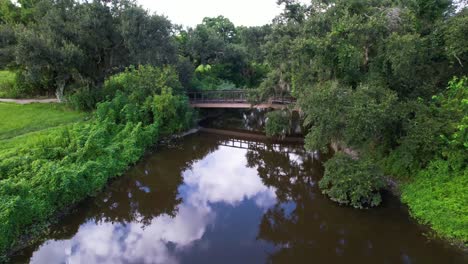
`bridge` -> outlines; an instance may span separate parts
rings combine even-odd
[[[295,102],[295,98],[285,94],[275,95],[264,101],[259,103],[251,103],[251,98],[253,98],[256,90],[250,90],[246,89],[244,90],[221,90],[205,91],[189,92],[187,93],[191,106],[195,108],[255,108],[264,109],[269,108],[278,109],[282,109]]]

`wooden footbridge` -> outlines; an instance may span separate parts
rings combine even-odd
[[[197,108],[252,108],[267,109],[265,108],[281,109],[286,107],[290,104],[295,103],[295,98],[284,94],[275,95],[259,103],[251,103],[251,101],[260,101],[258,100],[252,100],[255,90],[247,90],[221,90],[205,91],[189,92],[188,95],[192,107]]]

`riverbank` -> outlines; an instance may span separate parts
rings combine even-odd
[[[459,175],[450,169],[447,161],[440,160],[417,172],[412,177],[404,178],[393,176],[384,176],[385,190],[390,192],[406,205],[412,217],[422,225],[427,227],[427,236],[433,238],[435,237],[446,241],[450,244],[468,252],[468,208],[464,205],[468,199],[468,194],[465,189],[468,185],[468,171],[465,170],[465,174]],[[359,159],[359,151],[347,147],[340,144],[334,143],[331,148],[335,151],[341,151],[355,159]]]
[[[32,245],[43,242],[45,237],[49,236],[51,231],[51,227],[58,224],[58,223],[78,209],[81,204],[96,196],[110,186],[120,177],[112,177],[104,184],[100,191],[77,202],[69,205],[49,218],[46,222],[40,223],[39,225],[31,226],[24,235],[18,239],[17,247],[11,249],[3,256],[0,255],[0,263],[23,249]],[[147,148],[140,158],[156,153],[158,148],[163,147],[174,141],[193,134],[199,132],[199,128],[193,128],[182,133],[166,136],[160,139],[153,145]],[[122,175],[126,174],[133,167],[129,166],[122,172]]]

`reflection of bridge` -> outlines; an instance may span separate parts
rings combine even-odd
[[[288,148],[281,144],[269,143],[260,142],[256,141],[251,141],[243,139],[228,139],[230,140],[221,141],[221,145],[224,146],[241,149],[254,150],[258,150],[271,151],[283,153],[287,153],[304,154],[305,152],[306,151],[301,151],[296,148]]]
[[[252,150],[256,151],[260,150],[267,151],[272,151],[282,153],[289,153],[301,155],[304,155],[306,152],[302,146],[303,142],[303,138],[293,137],[287,137],[282,140],[276,140],[268,137],[262,134],[253,133],[249,132],[244,132],[229,130],[206,128],[200,128],[200,131],[218,135],[223,137],[220,140],[220,144],[223,146],[241,149]],[[228,136],[227,140],[224,136]]]
[[[291,96],[283,94],[272,96],[267,100],[258,104],[252,104],[249,99],[253,98],[256,90],[247,90],[219,90],[207,91],[189,92],[188,95],[191,105],[196,108],[271,108],[280,109],[284,108],[288,105],[294,103],[296,100]]]

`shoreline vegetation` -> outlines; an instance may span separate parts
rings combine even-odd
[[[107,1],[17,0],[18,4],[7,0],[0,3],[0,97],[23,98],[55,97],[67,105],[49,104],[20,105],[0,103],[0,257],[19,245],[24,234],[39,234],[46,223],[58,212],[98,192],[111,178],[119,176],[159,139],[192,128],[197,115],[190,107],[185,92],[234,89],[255,89],[255,100],[262,100],[278,94],[296,97],[303,125],[305,149],[326,151],[336,141],[344,148],[325,163],[325,175],[318,185],[330,199],[344,206],[367,209],[381,204],[380,192],[388,175],[400,184],[401,201],[408,206],[412,216],[445,239],[468,247],[468,48],[468,7],[459,1],[444,0],[382,1],[341,0],[302,2],[294,0],[279,0],[283,12],[268,25],[253,27],[236,26],[224,16],[205,18],[194,28],[184,28],[173,24],[165,17],[150,13],[132,0]],[[264,129],[268,136],[285,137],[291,129],[292,115],[290,111],[271,111]]]
[[[156,143],[159,138],[184,131],[193,125],[194,115],[184,96],[172,94],[172,89],[177,89],[168,85],[177,85],[177,77],[171,69],[160,70],[149,67],[142,68],[127,71],[109,79],[104,85],[116,93],[115,99],[99,104],[96,111],[88,122],[79,122],[51,129],[44,133],[39,132],[23,143],[9,148],[0,149],[0,161],[1,181],[0,196],[3,202],[0,206],[0,251],[3,256],[12,248],[17,248],[21,238],[26,235],[32,237],[40,233],[53,216],[89,196],[93,196],[105,186],[108,180],[120,175],[131,165],[138,161],[148,147]],[[140,87],[146,87],[145,91],[139,90],[135,91],[127,90],[126,82],[131,82]],[[145,78],[160,79],[159,83],[144,85]]]

